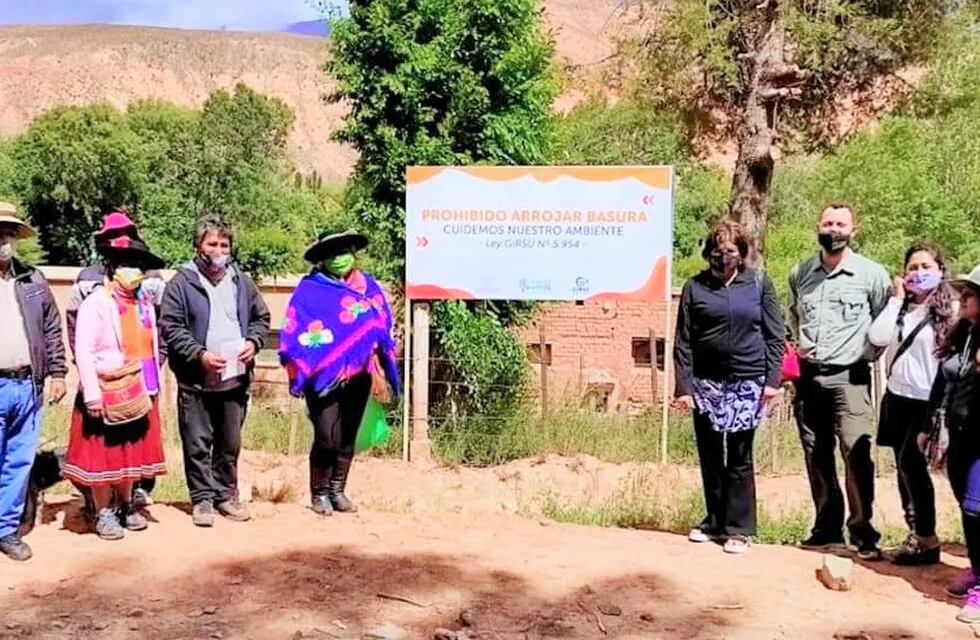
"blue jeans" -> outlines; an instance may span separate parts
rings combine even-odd
[[[24,507],[30,474],[38,445],[42,402],[41,396],[37,394],[31,380],[0,378],[0,539],[17,532]]]

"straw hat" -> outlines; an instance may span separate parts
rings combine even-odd
[[[15,205],[5,202],[0,202],[0,229],[7,228],[13,230],[14,237],[18,239],[25,239],[35,234],[34,230],[16,215],[17,211]]]
[[[958,289],[968,288],[972,290],[978,295],[980,295],[980,264],[967,275],[962,275],[952,280],[951,285]]]

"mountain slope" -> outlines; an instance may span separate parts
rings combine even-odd
[[[289,142],[289,151],[300,170],[319,172],[326,181],[341,181],[349,172],[356,157],[353,150],[330,140],[331,133],[339,127],[345,112],[343,105],[324,103],[323,96],[332,90],[330,79],[320,70],[327,52],[325,40],[288,34],[196,31],[136,27],[82,26],[0,27],[0,134],[7,136],[21,132],[35,116],[56,105],[104,101],[121,108],[138,99],[161,98],[186,106],[199,106],[213,90],[243,82],[260,92],[280,98],[296,112],[296,125]],[[571,64],[587,64],[608,55],[612,46],[606,26],[618,3],[613,0],[547,0],[545,15],[557,38],[559,57]]]

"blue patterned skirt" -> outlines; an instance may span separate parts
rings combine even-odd
[[[708,416],[714,430],[725,433],[745,431],[757,428],[761,423],[765,410],[763,400],[764,378],[760,377],[755,379],[740,379],[712,380],[695,378],[692,394],[697,411]]]

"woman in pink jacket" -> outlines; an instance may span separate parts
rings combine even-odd
[[[75,336],[75,355],[82,390],[81,398],[75,402],[64,472],[65,477],[92,490],[96,513],[95,531],[102,539],[115,540],[124,537],[124,528],[135,531],[145,529],[148,521],[130,502],[134,482],[166,473],[157,400],[160,388],[159,346],[152,298],[142,291],[141,285],[147,270],[163,268],[163,261],[153,254],[140,238],[120,237],[99,248],[106,262],[106,285],[84,300],[79,309]],[[129,366],[131,382],[124,393],[108,386],[107,380]],[[141,403],[131,398],[143,399],[142,407],[133,410],[121,420],[116,411],[119,406],[140,407]]]

